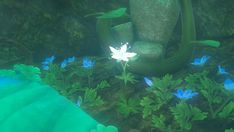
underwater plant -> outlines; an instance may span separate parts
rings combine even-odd
[[[150,78],[144,77],[144,80],[146,84],[147,84],[150,88],[153,84],[152,80],[148,79]]]
[[[98,91],[99,91],[110,86],[108,82],[104,80],[96,84],[91,84],[93,81],[92,74],[93,76],[93,68],[95,65],[95,61],[90,59],[91,58],[85,57],[81,60],[83,61],[75,61],[76,59],[74,56],[73,57],[69,57],[61,62],[60,64],[51,64],[49,65],[49,69],[43,72],[42,77],[43,81],[53,87],[60,93],[74,102],[78,106],[85,109],[90,111],[91,113],[95,111],[94,108],[100,108],[104,103],[104,101],[98,93]],[[83,78],[85,77],[86,79]]]
[[[234,81],[230,79],[225,79],[224,84],[224,88],[229,91],[230,91],[234,90]]]
[[[126,118],[127,117],[131,115],[132,114],[134,114],[139,113],[140,109],[139,106],[139,100],[134,98],[131,98],[127,99],[123,97],[120,97],[120,99],[117,105],[117,111]]]
[[[224,67],[221,67],[221,65],[218,65],[218,74],[223,75],[228,75],[229,74]]]
[[[74,62],[76,59],[74,56],[73,57],[69,57],[69,58],[63,60],[60,65],[61,68],[65,68],[68,64]]]
[[[49,57],[45,58],[45,59],[42,63],[42,69],[45,70],[49,70],[49,65],[52,64],[55,58],[55,56],[53,56]]]
[[[207,56],[205,55],[200,58],[195,58],[194,61],[190,64],[197,66],[203,66],[210,58],[210,56]]]
[[[120,49],[116,49],[110,46],[111,47],[109,47],[112,53],[112,58],[115,59],[120,62],[123,70],[121,75],[116,76],[116,78],[121,79],[119,80],[123,80],[124,84],[125,88],[128,82],[132,83],[132,84],[136,82],[134,75],[131,73],[126,71],[126,67],[127,69],[129,59],[130,59],[135,56],[136,56],[136,53],[131,52],[127,52],[127,47],[128,43],[126,43],[122,45]]]
[[[197,95],[199,94],[196,92],[192,92],[192,90],[191,89],[187,89],[183,91],[182,89],[177,89],[177,91],[173,94],[178,98],[184,100],[190,99]]]

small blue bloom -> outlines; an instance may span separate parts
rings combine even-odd
[[[146,84],[147,84],[150,88],[153,84],[152,80],[148,79],[150,78],[144,77],[144,80]]]
[[[184,100],[190,99],[194,96],[198,95],[198,93],[196,92],[192,92],[192,90],[188,89],[184,91],[181,89],[179,89],[175,92],[177,93],[174,93],[175,96],[180,99],[186,99]]]
[[[60,65],[61,68],[65,68],[68,64],[74,62],[75,61],[75,57],[73,56],[74,57],[70,57],[68,58],[63,60]]]
[[[45,58],[45,60],[41,63],[44,65],[48,65],[52,63],[53,63],[53,62],[55,58],[55,56],[53,56]]]
[[[53,56],[49,57],[45,58],[45,59],[42,63],[42,69],[45,70],[49,70],[49,65],[52,64],[55,58],[55,56]]]
[[[81,67],[88,68],[92,68],[94,66],[95,62],[95,61],[90,60],[90,59],[86,57],[84,58],[83,59],[83,66]]]
[[[49,70],[49,66],[47,65],[42,65],[42,69],[45,70]]]
[[[66,59],[62,61],[60,65],[61,68],[65,68],[67,66],[68,62]]]
[[[76,104],[79,108],[81,105],[81,100],[77,100]]]
[[[194,61],[190,64],[198,66],[203,66],[210,58],[210,56],[203,56],[200,58],[195,58]]]
[[[229,74],[230,73],[226,72],[225,68],[224,68],[219,65],[218,66],[218,74],[225,75]]]
[[[227,90],[234,90],[234,84],[233,80],[229,79],[226,79],[224,82],[224,88]]]
[[[67,62],[70,63],[74,62],[76,58],[74,56],[72,57],[67,58]]]

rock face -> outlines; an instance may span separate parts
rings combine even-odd
[[[135,52],[142,57],[146,59],[154,59],[161,58],[164,53],[163,49],[164,51],[164,49],[162,45],[157,43],[148,42],[144,41],[136,41],[133,46],[132,49]]]
[[[132,43],[133,41],[133,31],[132,22],[126,22],[128,23],[124,23],[113,27],[112,30],[113,33],[116,40],[118,41],[117,44],[124,43]],[[117,48],[117,45],[116,46]]]
[[[197,30],[198,37],[205,38],[213,38],[217,37],[220,38],[224,37],[233,36],[234,34],[234,1],[232,0],[195,0],[194,2],[193,0],[194,13],[196,22]]]
[[[171,36],[171,34],[177,22],[179,14],[179,8],[178,4],[176,0],[130,0],[129,5],[130,3],[130,10],[132,21],[136,29],[136,30],[139,40],[146,41],[156,42],[159,43],[166,44]]]

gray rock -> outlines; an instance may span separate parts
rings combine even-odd
[[[118,39],[118,43],[127,43],[125,42],[132,43],[133,41],[133,31],[132,22],[126,22],[128,23],[124,23],[113,27],[112,30],[113,33],[115,38],[116,38],[117,41]]]
[[[133,44],[132,49],[132,50],[143,58],[148,59],[157,59],[161,57],[162,57],[162,56],[164,53],[164,49],[162,45],[158,43],[155,43],[143,41],[137,41]]]
[[[160,42],[158,43],[166,44],[171,36],[171,34],[177,22],[179,14],[179,8],[178,4],[176,0],[130,0],[130,10],[132,21],[135,27],[136,27],[136,31],[139,39],[145,41]]]
[[[205,38],[212,38],[217,37],[221,38],[224,37],[233,36],[234,34],[234,1],[232,0],[194,0],[193,3],[195,17],[197,28],[198,37]]]

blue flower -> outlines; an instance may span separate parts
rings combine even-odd
[[[82,103],[82,102],[79,98],[76,103],[77,106],[80,107]]]
[[[95,62],[95,61],[90,60],[90,59],[86,57],[84,58],[83,59],[83,66],[81,67],[88,68],[92,68],[94,66]]]
[[[67,58],[67,62],[70,63],[74,62],[76,58],[74,57],[76,56],[72,56],[72,57]]]
[[[224,68],[219,65],[218,66],[218,74],[225,75],[229,74],[230,73],[226,72],[225,68]]]
[[[210,58],[210,56],[203,56],[200,58],[195,58],[194,61],[190,64],[198,66],[203,66]]]
[[[49,70],[49,66],[47,65],[42,65],[42,69],[45,70]]]
[[[61,68],[65,68],[67,66],[68,62],[66,59],[62,61],[60,65]]]
[[[53,56],[49,57],[45,58],[45,59],[42,63],[42,69],[45,70],[49,70],[49,65],[52,64],[55,59],[55,56]]]
[[[234,84],[233,80],[229,79],[226,79],[224,82],[224,88],[227,90],[234,90]]]
[[[153,84],[152,80],[148,79],[150,78],[144,77],[144,80],[146,84],[147,84],[150,88]]]
[[[175,96],[180,99],[186,99],[184,100],[190,99],[194,96],[198,95],[198,93],[196,92],[192,92],[192,90],[188,89],[184,91],[181,89],[179,89],[175,92],[177,93],[174,93]]]
[[[60,65],[61,68],[65,68],[68,64],[74,62],[76,58],[73,56],[74,57],[70,57],[68,58],[63,60]]]

